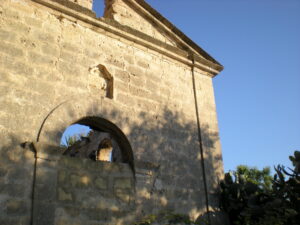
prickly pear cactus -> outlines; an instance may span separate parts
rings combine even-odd
[[[293,169],[279,165],[274,168],[276,172],[272,181],[272,188],[270,189],[262,187],[257,184],[245,181],[243,177],[236,173],[226,173],[224,180],[221,184],[221,197],[222,209],[227,212],[229,216],[232,225],[283,225],[299,225],[300,217],[300,151],[295,151],[293,156],[289,157],[294,167]]]

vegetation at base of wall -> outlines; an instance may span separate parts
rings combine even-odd
[[[169,225],[174,224],[174,225],[178,224],[183,225],[204,225],[208,223],[201,223],[193,221],[191,221],[188,215],[180,214],[169,211],[164,211],[157,214],[148,215],[146,216],[141,220],[140,221],[133,224],[131,225],[161,225],[161,224],[165,225]]]
[[[300,151],[295,151],[294,156],[289,156],[295,169],[287,169],[283,166],[278,165],[275,169],[276,173],[269,184],[269,170],[264,170],[259,172],[244,166],[238,168],[236,172],[230,172],[225,174],[224,180],[221,184],[221,199],[222,209],[227,212],[232,225],[299,225],[300,217]]]

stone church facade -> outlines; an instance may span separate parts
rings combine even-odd
[[[193,220],[209,212],[211,224],[218,224],[218,184],[223,175],[223,171],[212,79],[223,69],[221,65],[143,0],[106,0],[104,17],[97,18],[92,10],[92,0],[0,0],[0,7],[0,148],[0,224],[44,225],[95,224],[129,224],[144,216],[167,210],[189,215]],[[109,150],[118,145],[118,160],[110,162],[66,155],[60,145],[61,134],[72,124],[85,125],[113,140]]]

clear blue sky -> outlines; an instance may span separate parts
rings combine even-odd
[[[223,65],[226,69],[214,79],[214,84],[220,132],[225,171],[234,169],[238,164],[244,164],[261,168],[265,166],[272,166],[278,164],[290,165],[288,158],[296,149],[300,149],[300,0],[148,0],[147,2],[156,9]],[[103,0],[95,0],[95,10],[100,17],[103,7]]]

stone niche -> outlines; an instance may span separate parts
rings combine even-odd
[[[111,74],[108,71],[105,66],[104,66],[100,64],[99,65],[91,67],[90,66],[89,72],[88,83],[88,87],[91,94],[103,96],[112,99],[113,97],[113,78]]]

